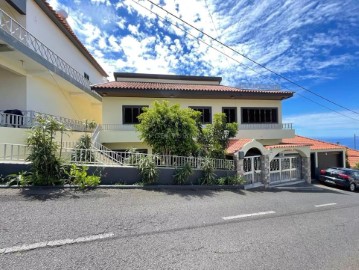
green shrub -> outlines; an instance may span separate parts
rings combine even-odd
[[[72,164],[70,168],[70,170],[68,174],[69,178],[71,184],[78,185],[80,189],[84,189],[90,187],[94,187],[99,185],[101,177],[100,176],[92,175],[88,175],[87,170],[88,172],[88,167],[84,166],[79,167],[74,164]]]
[[[3,177],[3,182],[4,182],[9,186],[17,185],[18,186],[25,186],[32,185],[32,175],[30,172],[22,171],[16,174],[12,174],[8,175],[4,178]]]
[[[36,125],[31,129],[29,137],[27,139],[27,144],[31,150],[30,154],[26,160],[31,162],[32,179],[31,183],[34,185],[54,185],[60,182],[61,175],[63,171],[62,163],[60,158],[57,153],[59,149],[59,145],[55,142],[55,135],[56,131],[64,131],[64,126],[52,117],[46,117],[38,116],[36,119]]]
[[[183,167],[179,168],[177,168],[174,174],[174,180],[175,184],[185,184],[193,172],[193,170],[190,164],[188,163],[186,163]]]
[[[158,169],[156,168],[155,159],[157,157],[151,156],[145,156],[141,157],[137,165],[139,170],[140,176],[141,174],[141,179],[144,184],[150,184],[155,183],[158,177]]]
[[[214,171],[214,167],[211,159],[207,157],[206,156],[203,160],[201,165],[202,169],[202,175],[201,184],[204,185],[211,185],[216,184],[216,175]]]
[[[92,162],[91,163],[95,162],[95,157],[93,151],[91,151],[92,145],[91,137],[87,134],[81,136],[76,145],[72,154],[71,159],[72,161],[76,161],[86,163]]]
[[[232,175],[234,176],[228,176],[217,179],[217,184],[220,185],[242,185],[246,182],[244,178],[240,176],[236,175]]]

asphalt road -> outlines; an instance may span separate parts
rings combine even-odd
[[[296,188],[291,187],[267,190],[233,191],[204,191],[188,190],[184,191],[164,190],[151,191],[135,190],[99,190],[84,192],[78,192],[58,190],[39,190],[35,191],[0,189],[0,269],[264,269],[359,269],[359,193],[319,186]]]

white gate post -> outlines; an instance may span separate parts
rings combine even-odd
[[[270,178],[270,168],[269,155],[262,155],[261,158],[261,173],[262,183],[263,183],[265,187],[267,187],[269,186]]]

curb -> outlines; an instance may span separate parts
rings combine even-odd
[[[103,189],[130,189],[153,190],[192,190],[196,191],[205,190],[237,190],[244,189],[243,185],[234,186],[230,185],[215,185],[211,186],[193,185],[153,185],[149,186],[133,185],[100,185],[96,187],[88,188],[88,190]],[[53,186],[14,186],[0,185],[0,189],[29,189],[33,190],[48,189],[70,189],[77,190],[78,186],[73,185]]]

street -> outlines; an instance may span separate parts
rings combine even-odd
[[[341,189],[337,189],[320,185],[305,185],[301,187],[287,187],[267,189],[222,191],[208,190],[147,190],[99,189],[85,192],[54,189],[26,190],[0,189],[0,269],[266,269],[359,269],[359,192],[354,193]]]

